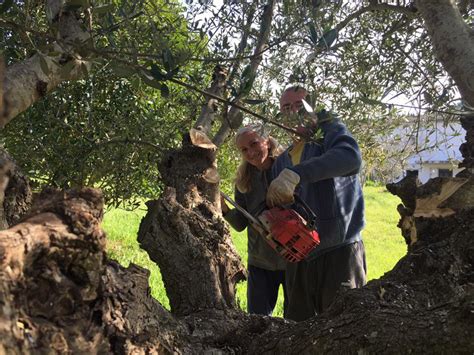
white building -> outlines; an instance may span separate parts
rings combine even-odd
[[[457,168],[458,164],[463,160],[462,156],[459,150],[460,145],[464,142],[466,133],[460,123],[446,123],[442,120],[436,120],[436,122],[431,122],[429,128],[419,128],[415,133],[411,132],[410,144],[414,149],[413,153],[406,159],[403,165],[404,172],[403,176],[405,176],[407,171],[417,171],[419,180],[423,183],[427,182],[430,178],[439,177],[449,177],[454,176],[462,170]],[[409,125],[412,127],[404,127],[403,130],[411,129],[413,132],[413,125]]]

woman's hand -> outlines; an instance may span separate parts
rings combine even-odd
[[[227,206],[226,201],[222,193],[220,193],[221,205],[221,209],[223,217],[224,216],[230,211],[230,208]]]

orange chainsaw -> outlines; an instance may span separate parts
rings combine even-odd
[[[295,201],[302,205],[308,216],[308,220],[306,220],[293,209],[278,207],[264,210],[259,214],[257,218],[253,216],[224,193],[222,193],[223,197],[233,206],[239,210],[249,221],[251,226],[263,237],[273,249],[289,262],[298,262],[306,258],[311,251],[320,243],[320,239],[315,227],[315,223],[316,217],[314,213],[309,207],[299,196],[295,195]]]

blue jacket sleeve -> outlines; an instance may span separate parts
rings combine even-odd
[[[244,230],[248,225],[248,221],[246,217],[239,211],[235,208],[229,211],[224,217],[225,220],[236,230],[240,232]],[[240,193],[236,188],[235,193],[235,201],[238,205],[247,210],[247,206],[244,194]]]
[[[344,125],[337,121],[323,123],[320,127],[324,133],[323,153],[312,157],[306,157],[304,161],[290,168],[300,176],[300,182],[307,183],[311,183],[326,179],[342,176],[347,176],[357,174],[360,170],[362,162],[361,154],[357,143]],[[308,142],[306,145],[315,143]],[[310,152],[315,151],[310,149]]]

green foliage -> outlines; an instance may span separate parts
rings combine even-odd
[[[322,1],[315,6],[311,1],[299,3],[285,1],[280,9],[282,16],[276,16],[271,43],[285,43],[267,51],[266,65],[259,71],[264,80],[273,82],[273,88],[279,84],[278,95],[285,86],[301,84],[309,90],[315,105],[322,105],[338,114],[360,143],[368,172],[382,163],[388,157],[382,145],[387,141],[380,137],[388,136],[400,123],[396,106],[384,104],[397,96],[412,101],[406,104],[426,103],[429,97],[433,107],[442,107],[449,112],[453,104],[459,97],[450,82],[446,80],[446,73],[435,57],[425,30],[419,18],[396,12],[373,11],[367,12],[347,22],[343,28],[337,26],[363,7],[362,3]]]
[[[2,14],[6,12],[10,9],[13,4],[13,0],[6,0],[1,4],[0,9],[0,14]]]
[[[318,36],[317,30],[315,26],[311,21],[308,25],[309,27],[309,37],[312,43],[316,45],[318,42],[319,37]]]
[[[235,146],[233,138],[229,141],[229,144],[221,146],[218,152],[218,169],[219,175],[221,179],[220,185],[220,189],[228,195],[233,196],[234,194],[234,183],[235,173],[237,168],[241,161],[241,156]]]
[[[3,132],[3,140],[7,148],[23,169],[39,186],[51,185],[63,188],[78,186],[99,186],[104,192],[108,202],[116,204],[124,200],[133,205],[138,198],[157,196],[161,188],[158,165],[165,151],[180,144],[181,134],[191,128],[194,108],[187,105],[190,101],[189,94],[180,87],[170,86],[172,97],[164,101],[160,94],[143,84],[115,77],[108,69],[97,70],[86,80],[65,85],[13,121]]]
[[[225,97],[243,95],[252,98],[242,101],[258,113],[272,117],[279,108],[275,97],[289,84],[302,84],[310,91],[313,103],[339,113],[360,144],[368,172],[388,159],[381,137],[389,135],[400,122],[393,105],[384,103],[400,95],[411,101],[449,110],[460,95],[435,57],[422,23],[418,17],[399,12],[379,11],[359,12],[364,5],[357,2],[325,1],[277,1],[270,39],[264,51],[257,75],[250,75],[250,63],[262,30],[258,24],[266,6],[258,2],[225,2],[175,1],[75,0],[67,4],[78,9],[76,15],[84,28],[91,31],[92,40],[77,44],[75,50],[94,65],[89,78],[79,83],[62,85],[59,90],[14,121],[3,134],[2,141],[40,186],[50,184],[63,187],[90,184],[104,188],[108,200],[114,202],[154,195],[160,191],[159,175],[156,166],[165,149],[179,145],[180,133],[191,127],[200,110],[203,98],[170,82],[176,78],[202,89],[208,88],[212,68],[217,64],[229,69]],[[0,9],[3,26],[0,30],[0,38],[8,65],[40,53],[43,72],[48,73],[47,63],[55,54],[54,42],[60,29],[47,23],[51,16],[45,12],[42,2],[4,1]],[[239,161],[231,147],[221,151],[221,174],[228,179]],[[283,132],[276,132],[283,144],[291,139]],[[73,68],[71,61],[62,68],[64,76]],[[246,115],[244,123],[254,119]],[[225,111],[218,107],[218,115]]]
[[[325,49],[329,49],[337,38],[338,34],[338,30],[336,29],[331,29],[323,34],[323,36],[317,41],[316,46]]]
[[[83,186],[93,186],[102,188],[108,203],[117,205],[123,201],[128,207],[134,207],[140,198],[157,196],[161,188],[158,164],[167,150],[180,144],[182,134],[191,128],[201,102],[201,98],[174,84],[166,83],[168,79],[179,75],[192,77],[201,83],[208,81],[207,67],[193,62],[182,63],[196,48],[197,44],[188,32],[185,18],[179,14],[183,7],[168,1],[149,3],[142,1],[127,2],[116,0],[112,2],[95,2],[94,32],[96,41],[94,51],[108,54],[90,58],[96,63],[84,79],[73,83],[63,83],[60,87],[10,123],[2,133],[1,141],[33,181],[38,189],[50,185],[65,188]],[[41,52],[37,52],[48,41],[38,32],[28,42],[18,33],[9,29],[3,29],[2,35],[7,61],[12,62],[24,59],[30,53],[41,53],[40,65],[46,75],[49,70],[45,60],[51,60],[48,46]],[[31,25],[23,16],[35,15],[40,9],[20,3],[16,9],[8,12],[8,19],[26,27]],[[47,27],[44,14],[35,25],[40,30],[51,36],[56,29]],[[152,66],[154,74],[163,73],[159,81],[151,79],[141,68],[148,68]],[[72,60],[62,67],[63,76],[68,75],[74,64]],[[68,5],[88,8],[90,1],[78,1]],[[29,51],[22,55],[13,55],[21,49]]]
[[[26,59],[38,51],[44,51],[48,45],[48,41],[45,37],[53,34],[47,27],[46,15],[41,2],[28,2],[28,5],[21,1],[6,0],[0,6],[0,18],[2,21],[2,26],[0,26],[0,44],[5,61],[7,65]],[[40,32],[45,35],[41,36],[36,36],[35,34]]]

